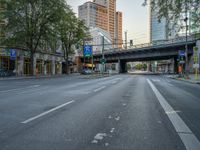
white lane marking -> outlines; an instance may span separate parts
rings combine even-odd
[[[102,87],[95,89],[94,92],[97,92],[104,89],[105,87],[106,89],[106,86],[102,86]]]
[[[113,133],[115,129],[116,128],[112,128],[110,131],[110,133]]]
[[[116,121],[119,121],[120,119],[119,115],[118,117],[115,118]]]
[[[168,114],[179,113],[181,113],[181,111],[179,110],[176,111],[166,112],[164,113]]]
[[[41,86],[39,85],[33,85],[31,86],[30,86],[22,88],[11,89],[9,90],[0,91],[0,93],[3,93],[6,92],[4,93],[14,91],[23,90],[29,88],[35,88]]]
[[[105,133],[99,133],[97,134],[96,134],[93,140],[94,141],[91,141],[92,144],[96,144],[100,141],[103,140],[106,136],[107,138],[107,134]]]
[[[61,108],[65,107],[65,106],[70,104],[76,101],[73,100],[71,101],[70,101],[61,105],[58,106],[52,109],[38,115],[34,117],[32,117],[20,123],[26,124],[37,119],[46,115]]]
[[[160,80],[158,79],[152,79],[153,82],[160,82]]]
[[[200,143],[197,138],[186,124],[177,113],[170,105],[166,100],[161,94],[151,81],[148,78],[147,81],[155,94],[159,102],[163,108],[167,115],[174,127],[179,136],[184,144],[186,148],[186,150],[199,150],[200,148]],[[167,113],[169,112],[174,112],[172,113]]]
[[[27,94],[31,94],[40,92],[38,93],[40,94],[41,93],[41,89],[34,89],[32,90],[26,91],[17,93],[16,95]]]

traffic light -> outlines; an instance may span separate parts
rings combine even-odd
[[[130,40],[130,46],[133,46],[133,40]]]

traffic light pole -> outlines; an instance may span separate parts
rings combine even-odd
[[[185,0],[185,21],[184,19],[186,26],[186,36],[185,51],[185,72],[186,78],[189,78],[189,70],[188,55],[188,5],[187,0]]]
[[[125,48],[127,51],[127,31],[125,31]]]
[[[83,65],[83,69],[85,69],[85,57],[84,50],[85,44],[85,40],[83,40],[83,57],[84,61]]]
[[[104,36],[102,36],[102,61],[105,60],[104,49]],[[103,67],[102,72],[103,74],[105,70],[105,64],[106,63],[102,62],[103,66],[102,64]]]

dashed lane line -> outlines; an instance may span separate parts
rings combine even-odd
[[[194,134],[191,130],[181,118],[178,114],[171,106],[158,90],[152,82],[148,79],[147,80],[147,81],[155,94],[158,100],[165,112],[169,119],[173,125],[177,133],[181,139],[183,143],[185,146],[186,150],[200,150],[200,143],[196,136]],[[174,113],[169,113],[169,112],[173,112]]]
[[[102,86],[102,87],[95,89],[94,92],[97,92],[103,90],[105,87],[106,89],[106,86]]]
[[[70,101],[61,105],[58,106],[54,108],[40,114],[34,117],[32,117],[20,123],[25,124],[26,124],[31,122],[46,115],[51,113],[66,106],[67,105],[68,105],[75,102],[73,99],[72,101]]]

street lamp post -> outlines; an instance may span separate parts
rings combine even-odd
[[[102,71],[103,70],[102,72],[104,73],[105,69],[105,66],[103,61],[105,60],[104,49],[104,36],[102,36],[102,62],[100,62],[104,65],[102,65],[103,67]]]
[[[189,71],[188,56],[188,4],[187,0],[185,0],[185,19],[184,19],[186,27],[184,28],[186,28],[186,32],[184,33],[186,33],[185,46],[185,72],[186,78],[189,78]]]

